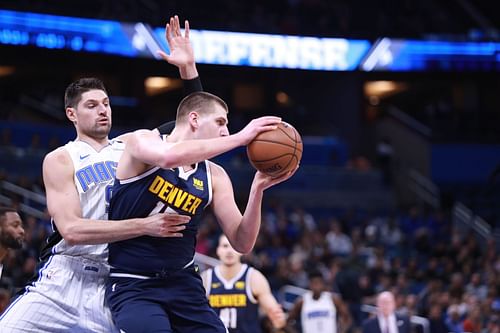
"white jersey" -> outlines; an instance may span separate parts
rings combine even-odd
[[[63,332],[94,332],[119,333],[114,325],[110,311],[104,301],[105,289],[105,281],[109,275],[108,255],[107,244],[99,245],[68,245],[53,224],[54,230],[41,254],[42,264],[31,284],[27,285],[24,291],[4,312],[0,317],[0,332],[5,333],[32,332],[44,333]],[[74,181],[79,194],[83,218],[106,220],[110,190],[114,181],[117,165],[124,148],[124,143],[113,140],[98,152],[84,141],[72,141],[64,146],[71,157],[74,168]]]
[[[301,317],[302,333],[337,333],[336,307],[332,299],[332,294],[328,292],[322,292],[318,300],[313,299],[312,292],[308,291],[303,296],[303,302],[301,312]]]
[[[92,219],[107,220],[110,195],[110,191],[115,179],[116,169],[119,160],[123,152],[125,144],[121,141],[111,140],[108,146],[103,148],[98,152],[86,142],[80,141],[70,141],[64,147],[69,154],[73,162],[74,170],[74,180],[80,199],[82,213],[82,217],[86,219]],[[53,247],[51,253],[83,257],[96,260],[107,260],[107,244],[93,245],[68,245],[64,239],[62,237]]]

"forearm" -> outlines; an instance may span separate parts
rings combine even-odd
[[[238,251],[242,253],[247,253],[252,250],[257,238],[261,223],[261,210],[263,195],[263,191],[253,184],[252,184],[246,208],[241,221],[236,232],[236,240],[235,244],[238,244]]]
[[[65,241],[72,245],[92,245],[109,243],[137,237],[144,233],[142,226],[139,219],[133,219],[117,221],[109,220],[91,220],[80,218],[76,218],[71,221],[72,222],[66,221],[64,226],[59,229]]]
[[[195,140],[181,141],[173,144],[167,147],[164,146],[163,151],[155,150],[155,148],[150,146],[142,147],[150,150],[152,154],[156,154],[158,158],[158,162],[155,164],[163,168],[175,168],[183,165],[187,165],[210,159],[242,145],[242,142],[237,135],[229,135],[231,136],[220,137],[211,139]],[[141,159],[138,155],[137,159]]]

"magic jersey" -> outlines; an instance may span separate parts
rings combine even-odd
[[[174,271],[190,265],[194,259],[197,232],[204,209],[210,204],[212,197],[212,191],[211,176],[208,161],[202,161],[192,166],[192,170],[184,171],[183,167],[168,169],[154,167],[141,175],[125,180],[116,179],[112,192],[109,215],[109,220],[119,220],[133,218],[142,218],[164,212],[172,212],[190,216],[191,219],[182,232],[184,237],[175,238],[143,236],[109,244],[109,262],[114,272],[145,274]]]
[[[211,307],[216,311],[226,327],[227,327],[230,333],[257,333],[261,332],[258,313],[258,302],[254,297],[251,288],[250,279],[253,269],[244,263],[239,273],[232,279],[228,281],[223,278],[218,266],[207,271],[207,294]]]
[[[74,169],[74,180],[79,196],[82,213],[82,217],[86,219],[92,219],[107,220],[110,195],[110,191],[114,181],[118,162],[123,152],[125,145],[122,141],[114,140],[110,140],[108,145],[98,152],[85,141],[69,141],[64,147],[71,157]],[[94,260],[106,260],[108,255],[107,244],[93,245],[69,245],[62,237],[58,231],[54,221],[52,221],[53,234],[49,237],[48,242],[42,252],[42,260],[47,259],[49,255],[60,254],[72,256],[78,256]]]
[[[333,302],[331,293],[327,292],[322,292],[320,296],[316,301],[313,297],[313,293],[309,291],[303,295],[303,301],[301,315],[302,333],[337,333],[336,310],[334,302]]]

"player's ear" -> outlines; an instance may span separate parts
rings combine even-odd
[[[76,123],[76,114],[75,109],[71,107],[67,107],[66,110],[66,115],[69,120],[73,123]]]
[[[188,115],[188,120],[191,128],[198,129],[199,127],[199,115],[197,112],[193,111],[191,111]]]

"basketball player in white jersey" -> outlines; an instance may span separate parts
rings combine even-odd
[[[0,332],[100,332],[105,333],[117,331],[113,323],[108,309],[104,303],[104,285],[109,273],[107,243],[145,235],[160,237],[179,237],[189,218],[176,214],[160,214],[143,219],[133,219],[112,223],[107,221],[107,208],[111,187],[114,181],[116,166],[124,148],[125,136],[112,140],[107,139],[111,126],[111,110],[107,93],[101,81],[94,78],[87,78],[71,83],[66,90],[65,97],[66,115],[76,128],[77,135],[76,139],[48,154],[43,161],[43,178],[46,190],[48,210],[52,217],[53,233],[41,255],[41,262],[35,278],[9,307],[0,318]],[[189,36],[189,26],[186,20],[185,35],[181,34],[179,21],[176,15],[166,26],[166,35],[171,51],[170,55],[161,54],[164,59],[179,68],[182,79],[187,80],[198,78]]]
[[[312,272],[309,276],[309,283],[310,290],[297,300],[289,314],[288,321],[291,325],[300,317],[302,333],[335,333],[345,331],[351,324],[351,318],[349,313],[342,301],[331,293],[325,290],[325,283],[321,272]],[[341,325],[338,325],[337,320],[337,311],[340,318]],[[339,326],[342,326],[343,330],[339,330]]]
[[[22,247],[24,239],[24,230],[21,218],[15,209],[10,207],[0,207],[0,279],[2,275],[3,267],[2,262],[8,253],[9,249],[19,249]]]

